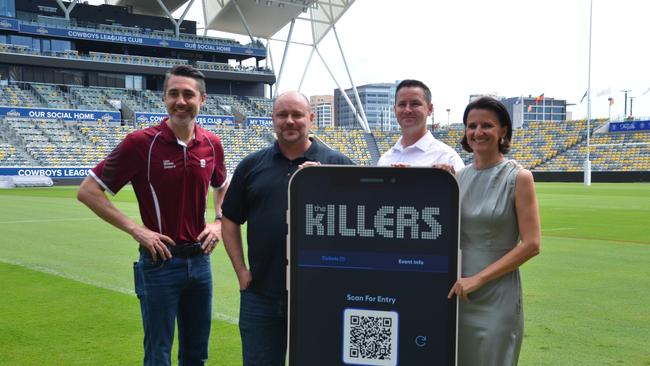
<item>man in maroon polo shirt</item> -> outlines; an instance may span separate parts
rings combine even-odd
[[[169,365],[176,320],[179,332],[179,365],[204,365],[208,355],[208,342],[212,312],[212,279],[209,256],[221,238],[221,207],[227,183],[223,149],[219,138],[196,124],[195,118],[206,99],[205,79],[202,73],[185,64],[170,69],[166,76],[164,86],[164,100],[169,116],[158,125],[131,133],[101,162],[94,168],[80,186],[78,198],[102,219],[131,235],[139,244],[140,258],[134,265],[135,292],[140,300],[144,329],[144,365]],[[104,191],[113,195],[130,181],[137,197],[143,225],[139,225],[115,207],[108,199]],[[210,184],[214,189],[215,221],[205,223],[208,188]]]

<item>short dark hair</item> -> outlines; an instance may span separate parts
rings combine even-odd
[[[395,105],[397,102],[397,94],[401,88],[410,87],[415,87],[423,89],[425,99],[427,104],[432,104],[432,97],[430,89],[422,82],[418,80],[412,79],[405,79],[400,82],[397,87],[395,93]]]
[[[471,110],[478,109],[488,110],[494,112],[498,119],[500,126],[506,128],[506,135],[501,142],[499,140],[499,153],[506,154],[509,152],[512,138],[512,122],[509,114],[503,103],[492,97],[482,97],[469,103],[464,112],[463,119],[463,123],[466,129],[468,115]],[[467,137],[465,132],[461,141],[462,148],[469,152],[473,152],[468,143]]]
[[[188,77],[196,80],[199,90],[202,94],[206,94],[206,87],[205,78],[204,74],[200,71],[189,65],[185,65],[181,64],[175,66],[168,71],[165,76],[163,88],[163,92],[166,93],[168,81],[171,76],[179,76]]]

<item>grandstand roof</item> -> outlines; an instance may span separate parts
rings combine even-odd
[[[205,11],[207,27],[212,30],[220,31],[243,35],[248,35],[247,25],[253,37],[270,38],[294,19],[299,18],[311,21],[314,38],[314,43],[318,43],[345,12],[354,2],[353,0],[202,0]],[[156,1],[148,0],[105,0],[110,4],[131,7],[136,13],[160,16],[164,16],[165,12]],[[170,13],[193,1],[190,0],[161,0]],[[238,5],[245,20],[246,26],[240,16],[236,5]],[[192,6],[198,6],[198,1],[195,0]]]

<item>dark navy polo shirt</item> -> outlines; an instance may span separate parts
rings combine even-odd
[[[232,178],[222,206],[223,215],[234,222],[241,225],[247,222],[248,262],[252,276],[252,281],[248,289],[258,293],[270,295],[282,295],[286,290],[286,239],[287,231],[286,214],[288,202],[288,185],[291,175],[297,170],[299,165],[307,161],[312,161],[334,165],[354,165],[352,161],[344,155],[327,147],[312,139],[312,144],[302,157],[290,160],[283,155],[277,143],[247,156],[239,163]]]

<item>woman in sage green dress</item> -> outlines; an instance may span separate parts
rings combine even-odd
[[[462,263],[461,276],[450,290],[449,297],[459,296],[458,366],[504,366],[517,365],[523,334],[522,292],[518,267],[540,252],[540,221],[532,173],[513,161],[503,157],[509,151],[512,134],[512,123],[506,108],[494,98],[484,97],[469,103],[463,117],[465,132],[462,143],[464,149],[473,153],[473,163],[458,173],[461,198],[461,218],[460,243]]]

